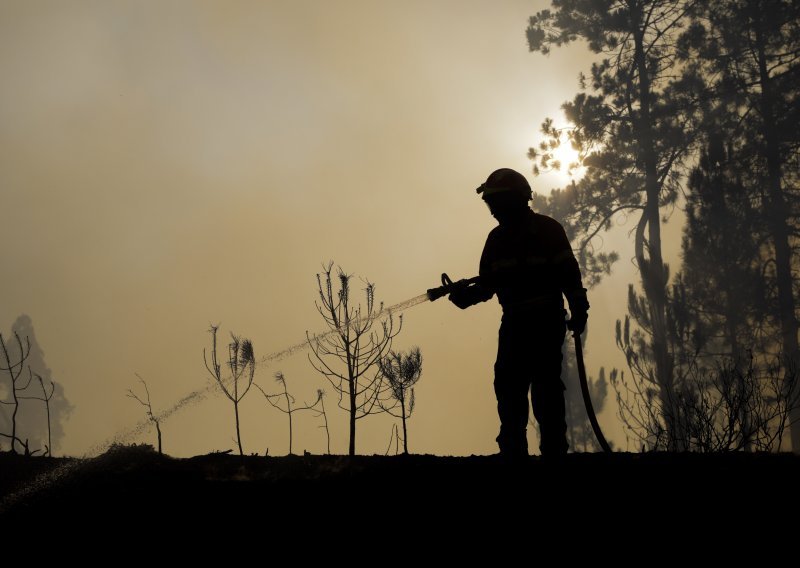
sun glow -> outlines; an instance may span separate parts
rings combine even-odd
[[[562,186],[566,185],[574,181],[576,182],[580,180],[585,172],[585,168],[580,163],[580,156],[577,150],[572,147],[569,141],[563,140],[561,144],[550,152],[552,154],[551,167],[547,174],[552,180]]]

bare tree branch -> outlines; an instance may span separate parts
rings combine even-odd
[[[250,389],[253,384],[256,362],[252,342],[248,339],[243,339],[231,333],[231,341],[228,346],[228,358],[227,367],[230,373],[226,376],[223,375],[221,366],[218,361],[217,348],[217,332],[220,325],[212,325],[209,330],[212,336],[211,360],[210,365],[204,348],[203,355],[206,368],[228,399],[233,403],[235,416],[236,438],[240,455],[243,455],[240,427],[239,408],[239,403]]]
[[[134,373],[142,384],[145,392],[145,396],[144,400],[131,390],[128,390],[126,396],[135,400],[145,407],[148,419],[155,424],[157,433],[158,453],[162,455],[162,433],[160,427],[160,421],[156,416],[152,408],[149,389],[144,379],[138,374],[138,373]]]
[[[329,328],[329,332],[316,336],[306,335],[310,349],[309,360],[314,369],[327,379],[338,396],[338,405],[349,413],[350,425],[349,454],[355,455],[356,421],[374,413],[383,411],[382,403],[390,397],[389,388],[380,372],[379,363],[390,349],[392,340],[399,332],[402,326],[402,315],[396,321],[391,312],[375,304],[375,286],[371,282],[365,281],[365,304],[352,305],[351,300],[352,277],[337,266],[335,275],[333,262],[324,263],[322,274],[317,274],[318,292],[319,297],[316,306],[324,321]]]

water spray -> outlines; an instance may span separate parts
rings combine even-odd
[[[103,453],[114,444],[125,444],[147,432],[152,426],[152,421],[148,418],[140,421],[128,428],[124,428],[105,440],[90,447],[85,454],[78,459],[66,463],[38,476],[18,491],[4,497],[0,502],[0,514],[10,507],[67,477],[77,473],[91,461]],[[189,393],[179,399],[167,409],[157,414],[157,419],[162,423],[180,411],[205,400],[209,395],[218,391],[218,384],[208,380],[205,386]],[[284,359],[309,347],[309,339],[323,338],[339,331],[335,329],[319,334],[311,335],[307,338],[284,349],[264,356],[256,364],[264,365]],[[370,317],[374,320],[381,320],[403,312],[410,308],[431,300],[430,291],[388,307],[383,307]]]
[[[307,339],[292,345],[280,351],[272,353],[263,357],[256,362],[260,365],[267,364],[276,361],[281,360],[309,347],[309,339],[324,339],[339,332],[339,329],[332,329],[319,334],[310,334]],[[428,292],[388,307],[383,307],[378,311],[368,318],[373,321],[385,319],[395,314],[399,314],[410,308],[430,300],[429,291]]]
[[[123,444],[145,433],[152,425],[151,419],[144,419],[130,427],[119,431],[104,441],[93,446],[78,460],[65,464],[37,477],[33,481],[16,493],[6,496],[0,503],[0,512],[23,499],[80,470],[87,461],[101,454],[114,444]],[[479,277],[467,278],[455,282],[444,272],[441,276],[442,286],[429,289],[425,293],[388,307],[383,307],[369,318],[375,320],[382,320],[428,301],[432,302],[460,288],[464,288],[477,284]],[[219,385],[209,380],[205,386],[189,393],[177,401],[169,408],[159,413],[157,417],[159,421],[165,421],[181,410],[205,400],[210,394],[217,391]],[[279,351],[266,355],[257,362],[260,366],[281,360],[309,347],[309,339],[320,339],[338,332],[340,330],[335,329],[316,335],[310,335],[304,340]],[[580,337],[576,336],[576,354],[579,358],[580,378],[585,401],[593,428],[605,451],[610,451],[596,421],[588,391],[580,346]]]

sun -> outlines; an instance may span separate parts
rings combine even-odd
[[[577,150],[572,147],[569,141],[563,140],[560,145],[550,151],[553,157],[551,162],[559,162],[559,169],[553,167],[547,174],[552,177],[554,182],[560,182],[560,185],[567,185],[573,181],[577,182],[582,178],[585,172],[585,168],[580,163],[580,156]]]

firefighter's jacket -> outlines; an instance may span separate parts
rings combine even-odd
[[[553,218],[530,211],[528,215],[519,222],[512,225],[498,226],[489,233],[481,258],[479,271],[482,300],[487,300],[496,294],[505,312],[528,308],[549,310],[564,309],[562,293],[569,299],[578,291],[583,292],[580,270],[563,227]]]

